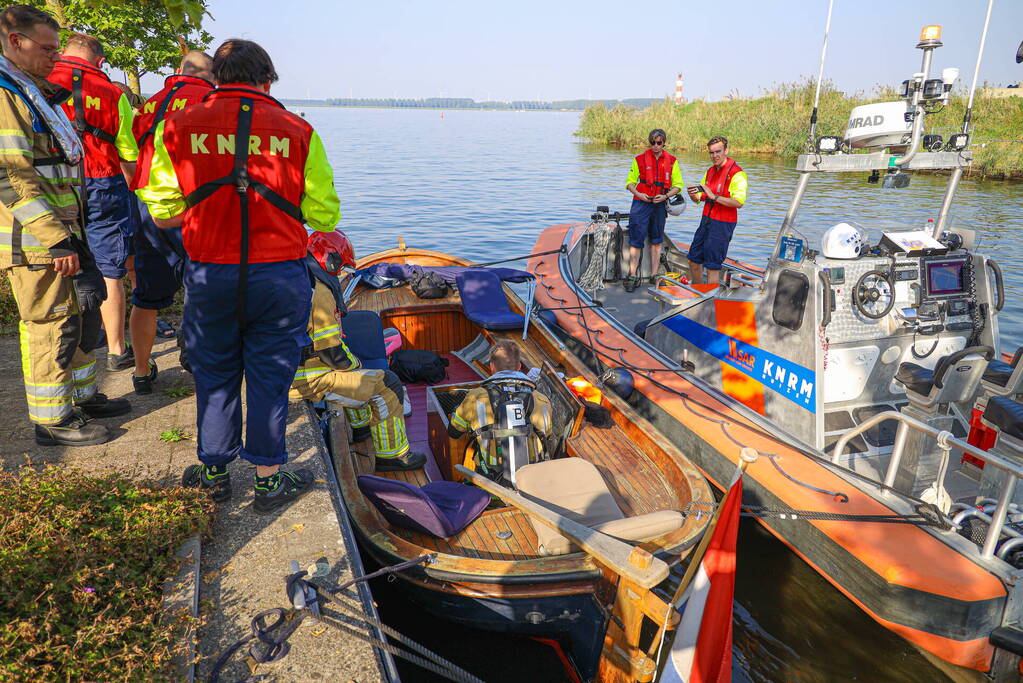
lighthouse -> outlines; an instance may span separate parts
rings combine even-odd
[[[677,104],[681,104],[683,100],[682,97],[683,83],[684,83],[682,74],[679,72],[676,82],[675,87],[674,102]]]

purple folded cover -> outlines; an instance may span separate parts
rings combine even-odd
[[[444,481],[430,483],[420,488],[406,482],[370,475],[358,476],[358,487],[389,522],[395,526],[446,538],[457,534],[481,514],[490,502],[490,495],[477,488],[457,483]]]

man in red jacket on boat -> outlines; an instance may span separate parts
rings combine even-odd
[[[649,148],[634,159],[627,180],[626,188],[632,193],[633,197],[628,227],[630,248],[629,271],[624,284],[626,291],[631,292],[639,285],[638,271],[643,247],[648,237],[651,245],[651,285],[660,265],[661,248],[667,214],[667,200],[681,191],[683,184],[682,175],[675,157],[665,151],[666,133],[661,129],[654,129],[648,134]]]
[[[687,188],[690,198],[696,203],[705,202],[700,224],[694,236],[688,255],[691,281],[695,283],[704,283],[704,269],[707,283],[716,283],[720,281],[720,273],[737,221],[737,210],[744,205],[747,195],[748,180],[745,172],[728,154],[728,141],[725,137],[715,136],[706,143],[713,166],[705,173],[701,185]]]

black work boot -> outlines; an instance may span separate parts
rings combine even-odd
[[[75,411],[59,423],[48,425],[35,424],[35,439],[37,444],[44,446],[84,446],[101,444],[110,440],[110,433],[105,426],[94,423],[90,423],[85,414]]]
[[[258,514],[268,514],[286,506],[300,497],[311,489],[314,479],[313,473],[306,469],[299,469],[294,471],[280,470],[276,473],[268,477],[256,477],[254,489],[255,496],[253,506],[254,512]]]
[[[120,354],[107,353],[107,370],[112,372],[121,371],[126,369],[133,368],[135,364],[134,351],[131,346],[127,346],[125,351]]]
[[[209,492],[212,499],[217,502],[221,502],[230,498],[232,492],[230,476],[226,465],[210,466],[203,464],[195,464],[187,467],[183,473],[181,485],[185,487],[201,488]]]
[[[125,399],[111,399],[102,393],[97,393],[85,402],[75,404],[77,408],[81,409],[89,418],[104,418],[120,416],[131,412],[132,408],[131,404]]]
[[[149,372],[144,376],[138,377],[133,372],[132,379],[133,387],[136,394],[141,395],[147,395],[152,393],[153,389],[153,385],[158,375],[158,370],[157,365],[154,360],[150,359],[148,364]]]
[[[378,471],[398,471],[413,470],[421,468],[426,464],[426,456],[422,453],[409,451],[400,456],[387,458],[377,456],[375,459],[375,469]]]

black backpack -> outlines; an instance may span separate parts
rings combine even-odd
[[[410,286],[414,293],[421,299],[429,299],[444,298],[448,293],[448,284],[441,276],[436,273],[428,271],[422,271],[414,274],[410,279]]]
[[[428,384],[435,384],[444,380],[446,376],[447,359],[431,351],[408,349],[399,349],[390,355],[390,368],[403,383],[413,383],[424,382]]]

